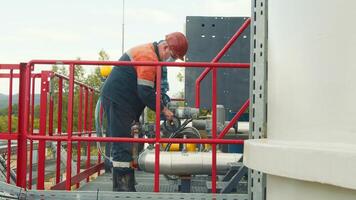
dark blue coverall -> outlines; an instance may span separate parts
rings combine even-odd
[[[118,137],[131,137],[131,126],[134,121],[138,121],[141,114],[146,106],[155,111],[155,100],[156,96],[155,92],[155,88],[152,84],[154,81],[155,67],[135,66],[114,66],[101,91],[101,100],[108,123],[107,132],[107,136]],[[136,47],[132,50],[124,54],[119,60],[122,61],[160,61],[157,44],[156,42]],[[132,162],[132,143],[122,143],[114,142],[112,148],[112,152],[113,161],[128,162]],[[161,110],[163,109],[163,105],[161,103]],[[147,76],[146,71],[149,75]]]

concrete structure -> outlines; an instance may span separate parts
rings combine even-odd
[[[355,55],[356,39],[355,11],[356,1],[350,0],[302,0],[296,1],[274,0],[268,0],[268,42],[267,139],[248,140],[245,144],[244,163],[250,168],[261,171],[267,174],[267,200],[282,200],[352,199],[356,199],[356,105],[356,77]]]

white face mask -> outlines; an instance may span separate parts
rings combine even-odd
[[[164,61],[169,62],[175,62],[177,60],[175,59],[171,56],[169,58]]]

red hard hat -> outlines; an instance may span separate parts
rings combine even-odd
[[[188,49],[188,42],[184,34],[183,34],[179,32],[175,32],[168,34],[165,39],[168,45],[171,50],[174,57],[182,60]]]

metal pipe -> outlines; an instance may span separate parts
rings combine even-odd
[[[212,171],[212,161],[211,152],[166,152],[160,151],[160,173],[170,175],[192,175],[205,174],[210,175]],[[217,152],[217,174],[223,174],[229,170],[229,163],[238,162],[241,158],[243,154],[231,153],[223,153]],[[155,172],[155,152],[152,150],[147,150],[140,154],[138,159],[138,163],[141,169],[146,172]]]
[[[206,130],[207,132],[211,131],[212,124],[211,126],[212,120],[210,119],[197,119],[192,121],[192,127],[193,127],[199,130]],[[225,121],[224,124],[220,123],[218,123],[218,132],[223,130],[230,122],[231,121]],[[235,129],[231,127],[230,127],[228,131],[228,133],[234,133],[235,131]],[[219,119],[218,120],[219,122]]]

